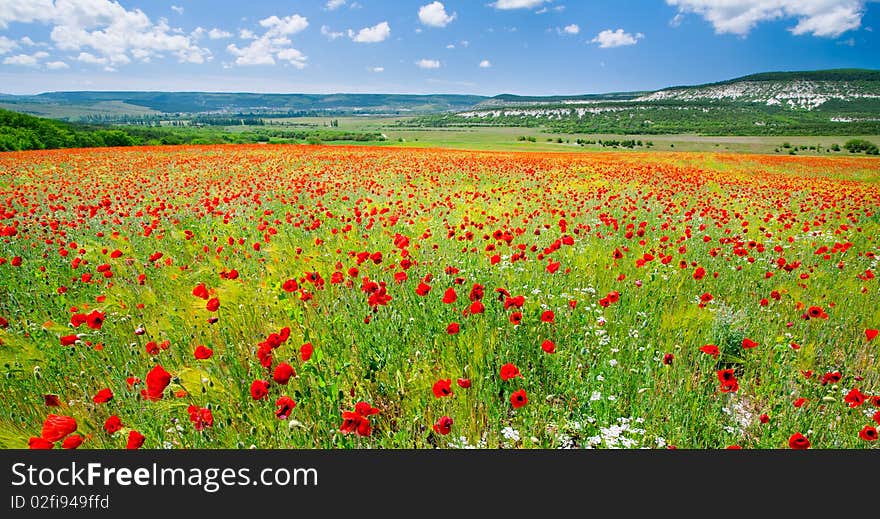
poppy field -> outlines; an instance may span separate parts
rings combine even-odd
[[[54,150],[0,153],[0,448],[532,448],[851,449],[876,448],[880,422],[880,280],[880,161],[873,159],[677,153],[520,153],[342,146],[244,145]]]

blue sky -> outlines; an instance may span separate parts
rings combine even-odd
[[[99,0],[0,0],[0,92],[29,93],[58,90],[179,90],[330,93],[336,92],[520,94],[543,95],[656,89],[667,86],[711,82],[762,71],[855,67],[880,69],[880,3],[861,0],[529,0],[435,1],[323,0],[319,1]]]

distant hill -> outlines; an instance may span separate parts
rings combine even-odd
[[[819,134],[845,135],[880,134],[880,71],[857,69],[760,73],[706,85],[671,87],[655,91],[576,96],[527,97],[505,95],[487,99],[471,109],[452,114],[439,114],[416,119],[413,124],[433,126],[468,126],[481,125],[546,127],[559,132],[582,133],[654,134],[669,133],[738,134],[750,135]]]
[[[502,94],[484,100],[478,106],[482,107],[497,106],[502,106],[508,104],[523,104],[546,103],[570,102],[583,101],[610,101],[631,100],[650,93],[646,91],[644,92],[627,92],[619,93],[589,94],[573,96],[524,96],[512,94]]]
[[[0,108],[68,121],[155,126],[161,122],[181,122],[201,126],[262,125],[265,119],[306,116],[378,115],[415,116],[401,124],[409,126],[512,126],[541,127],[556,132],[635,134],[685,133],[747,135],[880,135],[880,70],[839,69],[812,71],[766,72],[703,85],[667,87],[662,90],[562,96],[521,96],[508,93],[490,97],[472,95],[330,94],[281,94],[181,92],[52,92],[29,96],[0,95]]]
[[[186,92],[125,92],[82,91],[78,92],[52,92],[29,96],[0,95],[0,107],[31,114],[70,120],[83,120],[95,115],[210,114],[324,115],[414,115],[467,109],[484,100],[483,96],[466,95],[346,94],[277,94]]]

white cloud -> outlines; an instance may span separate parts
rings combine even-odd
[[[4,36],[0,36],[0,54],[5,54],[19,46],[15,41],[8,38]]]
[[[180,6],[179,6],[174,5],[170,6],[170,9],[180,15],[182,15],[184,12],[184,8]]]
[[[427,26],[443,28],[453,21],[457,17],[456,13],[447,14],[444,4],[438,1],[435,1],[431,3],[420,7],[418,14],[419,19],[422,24]]]
[[[688,13],[698,14],[713,25],[716,33],[745,36],[760,22],[792,18],[797,19],[797,24],[789,29],[795,35],[810,34],[821,37],[836,37],[847,31],[859,28],[865,10],[866,0],[666,0],[669,5],[678,7],[679,14]]]
[[[491,5],[497,9],[503,10],[520,9],[529,9],[541,6],[549,0],[498,0],[490,5]]]
[[[287,48],[280,51],[276,54],[279,59],[286,61],[297,69],[305,69],[307,57],[298,50],[294,48]]]
[[[441,63],[437,60],[427,59],[422,59],[418,61],[417,60],[416,64],[419,68],[426,69],[437,69],[441,67]]]
[[[563,12],[565,9],[565,5],[559,5],[557,6],[556,6],[551,9],[545,6],[535,12],[535,14],[544,14],[552,10],[552,11],[557,12]]]
[[[49,56],[49,54],[43,51],[41,51],[31,55],[25,54],[19,54],[5,58],[2,63],[7,65],[11,65],[31,67],[36,67],[39,65],[39,61]]]
[[[372,67],[368,69],[368,70],[375,73],[381,73],[385,71],[384,67]]]
[[[335,10],[342,6],[346,4],[346,0],[328,0],[325,6],[325,9],[331,11]]]
[[[390,27],[387,21],[384,21],[371,27],[366,27],[361,29],[357,32],[350,30],[348,31],[348,35],[354,42],[363,43],[372,43],[381,42],[390,37],[391,31]]]
[[[274,15],[260,20],[258,24],[268,30],[258,37],[251,31],[244,29],[240,31],[240,37],[251,41],[245,47],[240,48],[235,44],[229,44],[225,49],[236,58],[234,65],[245,66],[274,65],[277,60],[285,62],[298,69],[303,69],[306,65],[307,57],[300,51],[292,47],[292,43],[288,36],[301,32],[307,28],[309,24],[307,18],[294,14],[283,18]]]
[[[106,65],[109,61],[105,58],[98,57],[90,53],[86,52],[81,52],[75,59],[78,61],[89,64],[98,65]]]
[[[576,24],[572,24],[565,26],[562,30],[562,32],[566,34],[575,35],[579,34],[580,30],[580,27]]]
[[[256,37],[255,33],[253,31],[246,29],[240,29],[239,32],[239,38],[242,39],[246,40],[255,39]]]
[[[479,63],[479,67],[482,68],[491,68],[492,65],[490,61],[485,59]]]
[[[62,61],[52,61],[45,64],[46,68],[50,70],[55,70],[68,69],[69,65]]]
[[[131,56],[144,62],[168,52],[183,62],[201,63],[211,58],[210,50],[198,46],[193,38],[180,34],[181,30],[170,27],[164,18],[155,23],[140,9],[128,10],[115,1],[108,0],[0,0],[0,28],[5,28],[10,23],[43,23],[51,26],[50,37],[58,49],[64,51],[87,51],[100,55],[112,65],[131,63]]]
[[[208,37],[213,40],[219,39],[223,39],[231,37],[233,33],[216,28],[212,28],[208,33]]]
[[[19,41],[23,44],[27,46],[33,46],[37,44],[30,38],[31,37],[25,36],[19,39]]]
[[[329,26],[323,24],[320,30],[321,34],[331,40],[334,40],[345,35],[343,32],[335,32],[331,30]]]
[[[55,8],[53,0],[3,0],[0,12],[0,28],[6,28],[10,22],[28,23],[39,22],[47,22],[51,20]]]
[[[612,48],[624,46],[635,45],[639,39],[645,38],[642,33],[636,33],[635,35],[626,32],[622,29],[618,29],[614,31],[607,29],[600,32],[596,37],[591,40],[591,43],[598,43],[600,48]]]
[[[669,24],[671,27],[676,28],[680,26],[683,20],[684,16],[681,12],[678,12],[671,20],[670,18]]]
[[[283,36],[295,34],[302,31],[308,27],[308,23],[307,18],[295,14],[284,18],[280,18],[274,15],[259,21],[260,25],[269,29],[266,34]]]

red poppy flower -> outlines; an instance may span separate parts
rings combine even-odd
[[[523,318],[522,313],[518,312],[514,312],[510,315],[509,320],[512,324],[517,325],[521,324],[522,318]]]
[[[733,369],[717,370],[717,377],[721,384],[721,392],[736,392],[738,389],[738,381],[735,376]]]
[[[432,390],[435,397],[439,398],[452,395],[453,393],[451,386],[451,379],[440,379],[433,384]]]
[[[340,427],[340,431],[346,434],[355,432],[360,436],[370,436],[371,432],[371,425],[368,419],[354,412],[342,412],[343,422]]]
[[[275,415],[278,419],[284,420],[288,418],[294,408],[295,408],[296,404],[290,397],[286,396],[282,396],[277,399],[275,404],[276,408]]]
[[[708,344],[701,347],[700,351],[704,353],[712,356],[716,358],[719,356],[720,352],[719,348],[715,345]]]
[[[520,377],[521,375],[520,371],[515,365],[511,363],[507,363],[501,367],[500,372],[500,376],[502,381],[506,381],[516,377]]]
[[[145,438],[142,434],[135,430],[131,430],[129,433],[127,442],[126,449],[131,450],[139,449],[143,445]]]
[[[343,423],[340,428],[340,431],[346,434],[355,432],[360,436],[370,436],[371,432],[371,425],[368,417],[380,411],[369,404],[365,402],[359,402],[355,407],[354,412],[343,412]]]
[[[460,325],[456,322],[452,322],[447,326],[446,331],[450,335],[459,333],[460,329]]]
[[[86,314],[78,313],[72,315],[70,321],[71,325],[77,328],[83,324],[85,324],[87,320]]]
[[[209,298],[209,293],[207,288],[204,283],[201,283],[195,287],[192,291],[192,295],[200,298],[206,300]]]
[[[62,443],[61,447],[64,449],[75,449],[79,447],[83,443],[84,439],[83,437],[77,434],[70,434]]]
[[[441,301],[445,304],[449,304],[454,303],[457,299],[457,295],[454,289],[450,287],[445,292]]]
[[[100,404],[105,403],[109,401],[113,398],[113,393],[109,388],[105,388],[98,391],[92,398],[93,402]]]
[[[549,323],[553,323],[555,320],[555,313],[551,310],[545,310],[541,315],[541,321],[544,322]]]
[[[462,388],[466,389],[471,387],[471,383],[470,379],[466,378],[458,378],[457,381],[457,385]]]
[[[876,329],[866,329],[865,331],[866,339],[867,341],[871,341],[875,339],[878,335],[878,330]]]
[[[524,389],[520,389],[511,394],[510,401],[515,410],[526,405],[528,401],[527,395]]]
[[[75,335],[69,335],[60,337],[60,342],[62,346],[66,346],[73,345],[79,340],[78,336],[74,334]]]
[[[415,291],[419,296],[425,296],[429,293],[431,289],[430,285],[427,284],[423,282],[420,282]]]
[[[196,431],[200,431],[207,427],[213,427],[214,419],[211,410],[207,408],[201,408],[191,404],[188,408],[188,412],[190,420],[193,424]]]
[[[372,406],[366,402],[358,402],[355,407],[355,412],[363,416],[368,416],[380,413],[378,409]]]
[[[542,350],[546,353],[551,354],[555,352],[555,344],[550,340],[544,340],[541,345]]]
[[[867,398],[864,394],[860,392],[858,388],[854,388],[845,396],[844,401],[848,404],[850,408],[854,408],[859,406],[863,404]]]
[[[877,429],[867,424],[859,433],[859,437],[863,440],[868,441],[876,441],[878,438],[878,433]]]
[[[206,308],[208,311],[215,312],[219,309],[220,305],[220,303],[219,299],[215,297],[209,300],[206,305]]]
[[[311,357],[313,353],[314,349],[311,343],[305,343],[300,347],[301,357],[302,361],[304,362],[308,361]]]
[[[765,424],[769,423],[770,420],[769,416],[765,413],[763,414],[761,414],[759,418],[760,423]]]
[[[694,272],[693,275],[693,279],[697,280],[701,280],[705,276],[706,272],[704,268],[702,267],[697,267]]]
[[[165,389],[170,383],[172,377],[161,365],[157,365],[147,374],[146,379],[147,388],[141,391],[141,394],[145,399],[153,401],[162,399],[163,393]]]
[[[199,360],[203,360],[211,358],[215,352],[211,349],[203,345],[198,345],[194,351],[194,355],[195,359]]]
[[[795,408],[800,408],[804,406],[808,401],[806,397],[801,397],[797,399],[796,399],[793,404]]]
[[[469,294],[469,300],[473,302],[480,301],[482,300],[484,296],[485,288],[482,284],[474,283],[471,290]]]
[[[286,385],[291,377],[295,376],[295,372],[293,368],[290,364],[286,363],[279,363],[276,367],[273,374],[273,380],[277,383],[282,385]]]
[[[287,279],[282,285],[282,289],[286,292],[293,292],[297,291],[299,287],[297,281],[294,279]]]
[[[478,301],[473,301],[469,308],[469,312],[472,314],[480,314],[484,313],[485,309],[484,305],[481,301],[477,300]]]
[[[104,430],[109,434],[114,434],[122,428],[122,423],[119,417],[115,415],[111,415],[105,422],[103,426]]]
[[[45,450],[52,449],[55,445],[51,442],[42,438],[36,437],[31,437],[28,442],[29,449],[38,450]]]
[[[4,329],[8,327],[8,320],[0,316],[0,328]]]
[[[251,385],[250,389],[250,393],[251,397],[255,400],[260,400],[264,398],[268,395],[269,382],[264,380],[254,380]]]
[[[504,309],[506,310],[511,307],[522,308],[525,300],[524,296],[520,295],[513,297],[506,297],[504,301]]]
[[[821,385],[825,385],[829,383],[835,384],[842,379],[842,375],[838,370],[833,372],[826,372],[823,376],[821,380]]]
[[[58,396],[53,394],[45,394],[44,397],[44,404],[48,407],[58,407],[62,404]]]
[[[453,420],[448,416],[442,416],[433,426],[433,430],[439,434],[446,435],[450,433],[453,424]]]
[[[749,349],[754,348],[758,346],[758,343],[748,338],[744,338],[742,342],[742,347],[746,349]]]
[[[50,442],[55,442],[60,440],[69,434],[73,433],[77,428],[77,423],[75,419],[68,416],[49,414],[44,422],[41,434],[42,438]]]
[[[663,357],[662,363],[665,365],[672,365],[672,364],[674,360],[674,354],[670,353],[666,353]]]
[[[789,442],[789,448],[797,450],[804,450],[810,448],[811,444],[808,438],[799,432],[797,432],[790,437]]]
[[[91,329],[100,329],[104,323],[105,314],[96,310],[86,316],[86,322],[87,326]]]

